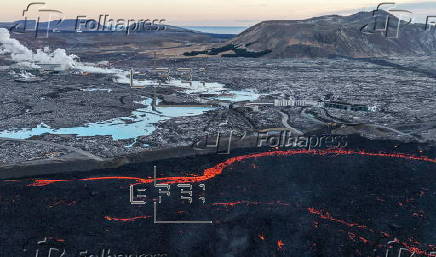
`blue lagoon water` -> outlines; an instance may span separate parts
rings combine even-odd
[[[129,117],[119,117],[105,121],[85,124],[83,126],[64,128],[53,128],[43,123],[34,128],[22,128],[0,131],[0,137],[19,139],[25,139],[46,133],[55,134],[73,134],[79,136],[112,136],[113,140],[128,139],[135,139],[140,136],[148,135],[152,134],[155,129],[158,122],[164,121],[175,117],[192,116],[203,114],[204,112],[215,109],[212,107],[157,107],[154,111],[152,107],[152,99],[146,98],[141,102],[144,106],[133,111]],[[243,90],[239,91],[231,90],[229,91],[225,89],[225,85],[218,83],[207,83],[204,85],[198,81],[193,81],[192,85],[187,85],[178,80],[173,80],[168,85],[185,88],[185,93],[214,93],[219,95],[219,93],[225,91],[232,96],[218,96],[212,98],[218,100],[226,100],[231,102],[257,99],[259,95],[253,91]],[[107,89],[92,89],[86,91],[98,91]]]

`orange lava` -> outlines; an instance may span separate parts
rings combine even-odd
[[[322,211],[323,210],[318,210],[314,208],[309,208],[307,209],[309,213],[318,215],[320,218],[331,221],[335,222],[340,223],[349,227],[355,227],[364,229],[368,229],[366,226],[357,224],[351,223],[332,217],[330,213]]]
[[[278,240],[277,243],[278,249],[283,249],[283,248],[285,245],[282,240]]]
[[[399,153],[372,153],[363,151],[341,150],[336,149],[320,150],[313,149],[311,150],[299,150],[277,151],[273,151],[249,154],[230,158],[225,161],[203,171],[203,175],[187,177],[169,177],[156,179],[159,181],[167,184],[186,183],[191,183],[207,181],[223,173],[223,170],[233,164],[245,160],[273,156],[289,156],[302,154],[321,155],[326,155],[330,154],[339,155],[356,155],[367,156],[384,157],[414,160],[436,163],[436,159],[423,156],[416,156]],[[149,179],[133,177],[123,177],[114,176],[110,177],[103,177],[87,178],[75,180],[59,180],[35,179],[33,183],[28,186],[44,186],[58,182],[77,181],[91,181],[114,180],[131,180],[137,183],[145,184],[152,183],[154,179]]]
[[[180,183],[193,183],[207,181],[221,174],[228,167],[236,163],[244,160],[260,158],[272,156],[285,156],[302,155],[306,154],[311,155],[354,155],[389,158],[412,160],[436,163],[436,159],[431,158],[424,156],[417,156],[400,153],[375,153],[360,151],[333,149],[321,150],[314,149],[310,150],[301,150],[273,151],[249,154],[230,158],[210,168],[204,169],[202,175],[196,175],[177,177],[158,178],[157,180],[161,183],[173,184]],[[146,184],[153,183],[154,180],[149,178],[148,179],[135,177],[113,176],[109,177],[103,177],[87,178],[71,180],[60,180],[38,179],[33,180],[33,183],[27,186],[45,186],[56,183],[75,181],[91,181],[120,180],[133,181],[140,184]],[[325,220],[341,224],[351,228],[356,228],[374,233],[378,233],[387,238],[395,238],[386,232],[377,232],[364,225],[349,222],[339,219],[333,217],[330,213],[312,208],[307,208],[308,212],[316,215]],[[119,221],[126,222],[151,218],[151,216],[142,216],[130,218],[115,218],[106,216],[105,219],[109,221]],[[418,254],[429,256],[434,256],[419,248],[404,242],[399,242],[404,247]],[[240,204],[259,204],[261,203],[243,201],[227,203],[215,203],[216,206],[234,206]],[[368,239],[352,233],[347,236],[359,239],[361,241],[367,243]],[[278,248],[282,249],[285,244],[280,239],[277,243]],[[420,244],[417,242],[411,242],[414,244]]]
[[[368,231],[373,233],[377,233],[387,238],[393,238],[400,244],[406,248],[410,251],[418,254],[427,256],[432,257],[436,256],[435,254],[429,254],[433,251],[428,252],[417,247],[404,242],[399,241],[397,238],[385,232],[378,232],[363,225],[359,225],[355,223],[351,223],[334,217],[326,211],[318,210],[314,208],[307,208],[308,212],[316,215],[320,218],[325,220],[334,222],[339,223],[345,225],[349,227],[354,227],[359,229]],[[348,231],[348,237],[354,241],[358,239],[364,243],[368,243],[370,241],[365,238],[354,233]],[[413,244],[421,245],[421,243],[414,240],[409,239]],[[428,246],[432,248],[432,246]],[[430,249],[433,250],[435,249]]]
[[[126,222],[130,222],[135,221],[141,219],[148,219],[154,217],[152,216],[141,216],[129,218],[116,218],[108,216],[106,216],[103,218],[109,221],[115,221]]]
[[[351,240],[356,241],[356,239],[357,239],[364,243],[368,243],[370,241],[365,238],[360,236],[359,236],[354,233],[350,232],[348,232],[348,236]]]

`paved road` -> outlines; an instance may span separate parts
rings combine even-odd
[[[282,123],[284,127],[289,128],[293,131],[291,132],[294,133],[298,135],[302,135],[305,134],[301,131],[297,129],[290,126],[288,122],[289,118],[289,115],[281,111],[278,112],[282,115]]]

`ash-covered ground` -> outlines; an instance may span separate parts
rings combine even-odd
[[[163,256],[198,257],[203,256],[222,257],[269,256],[387,256],[430,256],[436,251],[435,210],[434,200],[436,193],[434,184],[435,148],[426,148],[418,144],[399,144],[393,141],[376,141],[353,137],[349,143],[350,148],[363,150],[373,156],[358,152],[331,151],[320,152],[260,149],[238,150],[229,155],[212,154],[207,156],[179,158],[131,165],[115,170],[98,170],[80,174],[74,173],[15,180],[0,180],[0,217],[1,256],[32,256],[46,254],[52,249],[52,256]],[[170,186],[153,187],[153,166],[157,167],[159,182]],[[192,203],[179,198],[190,196],[180,190],[192,190]],[[407,155],[384,155],[378,152],[400,151]],[[186,224],[186,221],[212,221],[212,224]],[[129,186],[134,184],[134,196],[130,199]],[[432,158],[413,158],[416,154],[434,157]],[[133,205],[130,200],[147,202]],[[192,189],[185,188],[187,183]]]
[[[436,138],[435,101],[435,90],[436,75],[432,67],[433,57],[410,58],[368,59],[332,58],[328,59],[282,59],[220,58],[188,58],[155,59],[149,54],[129,52],[116,61],[104,55],[83,54],[81,60],[95,63],[109,59],[109,67],[127,70],[132,69],[147,74],[137,78],[159,79],[155,68],[169,68],[173,78],[180,78],[177,68],[193,68],[193,81],[219,82],[223,84],[230,90],[252,90],[259,94],[259,100],[287,99],[318,100],[328,97],[343,101],[377,106],[377,112],[347,111],[335,109],[263,106],[256,110],[238,107],[234,102],[232,107],[218,106],[199,115],[170,118],[157,122],[156,129],[149,135],[117,140],[108,135],[90,136],[60,135],[44,134],[31,137],[32,142],[16,141],[3,141],[0,151],[0,159],[4,165],[16,164],[38,159],[56,159],[72,151],[88,159],[84,151],[97,158],[109,158],[140,151],[184,145],[189,145],[206,136],[221,132],[227,134],[231,131],[241,134],[267,128],[291,128],[302,133],[313,134],[324,132],[339,134],[358,134],[371,139],[392,139],[433,143]],[[140,100],[155,97],[167,104],[178,104],[182,103],[201,104],[199,96],[175,87],[147,87],[143,89],[132,89],[129,85],[116,82],[113,75],[63,71],[58,73],[41,73],[37,71],[29,71],[42,80],[32,83],[19,82],[15,80],[20,72],[8,58],[4,56],[0,59],[1,90],[0,131],[47,126],[53,129],[85,126],[91,123],[103,122],[112,119],[132,116],[132,112],[144,106]],[[128,118],[121,121],[127,123],[133,123]],[[197,72],[204,67],[207,72]],[[80,56],[82,49],[74,53]]]

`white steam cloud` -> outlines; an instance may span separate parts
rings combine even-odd
[[[59,65],[61,70],[76,69],[85,72],[93,73],[116,74],[120,77],[126,76],[127,72],[117,69],[112,69],[96,67],[91,64],[85,64],[78,61],[78,56],[72,54],[68,55],[64,49],[56,49],[52,53],[48,47],[42,49],[37,49],[36,53],[21,44],[18,40],[11,38],[8,30],[0,27],[0,55],[10,54],[12,60],[25,67],[38,68],[40,64]]]
[[[45,64],[54,65],[59,65],[61,70],[75,69],[84,72],[106,74],[114,74],[116,83],[126,84],[130,84],[129,72],[120,69],[96,67],[95,64],[89,63],[83,63],[78,60],[78,56],[72,54],[68,55],[64,49],[56,49],[52,53],[48,47],[42,49],[37,49],[36,53],[21,44],[18,40],[11,38],[8,30],[0,27],[0,55],[10,54],[12,60],[18,63],[21,67],[36,68],[41,68],[41,65]],[[138,81],[134,80],[135,85],[148,85],[151,81]]]
[[[47,47],[43,50],[39,49],[35,53],[23,45],[17,40],[10,37],[10,34],[8,30],[0,27],[0,54],[10,54],[13,60],[19,63],[29,63],[37,65],[40,63],[47,64],[60,65],[61,69],[65,70],[70,69],[75,67],[76,63],[77,56],[73,55],[67,55],[65,49],[57,49],[52,52],[51,53]]]

